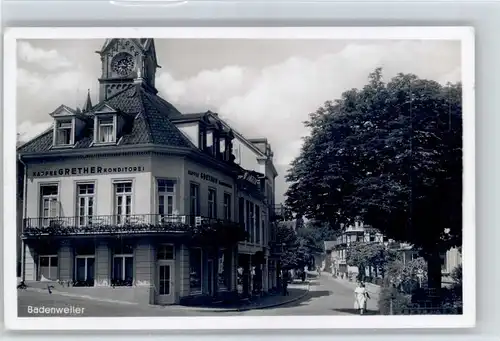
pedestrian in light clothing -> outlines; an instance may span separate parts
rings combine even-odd
[[[282,282],[283,296],[287,296],[289,295],[288,286],[289,274],[288,270],[283,270],[282,275]]]
[[[365,287],[364,283],[360,282],[359,282],[354,292],[354,296],[355,300],[354,305],[354,309],[359,311],[360,315],[362,315],[365,313],[367,305],[367,301],[370,297],[368,292]]]

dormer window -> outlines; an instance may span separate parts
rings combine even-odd
[[[56,120],[55,143],[56,146],[68,146],[74,144],[74,134],[73,123],[71,119],[67,120]]]
[[[101,107],[95,108],[94,117],[94,145],[104,145],[115,144],[123,134],[123,128],[125,124],[125,120],[123,116],[117,111],[111,107],[104,103]]]
[[[114,143],[116,140],[116,135],[115,122],[114,117],[103,117],[97,119],[97,136],[96,143]]]
[[[55,111],[50,114],[54,119],[53,130],[53,147],[70,147],[74,146],[80,135],[85,124],[84,120],[79,112],[64,105],[60,105]]]

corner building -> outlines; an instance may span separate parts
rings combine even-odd
[[[21,277],[27,282],[56,282],[60,285],[88,290],[98,290],[133,301],[152,304],[175,304],[190,300],[250,294],[255,288],[266,291],[269,287],[268,258],[269,208],[264,187],[275,180],[259,172],[242,168],[235,160],[233,149],[234,132],[212,112],[183,115],[172,105],[157,95],[154,82],[158,66],[153,39],[107,39],[100,51],[102,71],[98,104],[92,105],[89,94],[82,109],[62,105],[52,112],[53,127],[18,148],[19,161],[24,173]],[[238,290],[239,253],[252,254],[257,261],[248,261],[249,276],[244,285],[247,290]],[[246,231],[245,237],[241,237],[241,231]]]

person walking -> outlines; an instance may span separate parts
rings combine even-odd
[[[366,311],[367,305],[367,301],[370,297],[368,292],[365,287],[364,283],[360,282],[359,282],[357,287],[355,288],[354,295],[355,302],[354,303],[354,309],[358,311],[359,311],[360,315],[363,315]]]
[[[288,288],[289,274],[288,270],[283,270],[282,277],[282,282],[283,296],[288,296],[289,294]]]

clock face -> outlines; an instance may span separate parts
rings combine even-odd
[[[134,68],[134,60],[133,56],[127,53],[118,53],[113,59],[111,64],[112,70],[121,76],[126,76],[130,74],[133,70]]]

